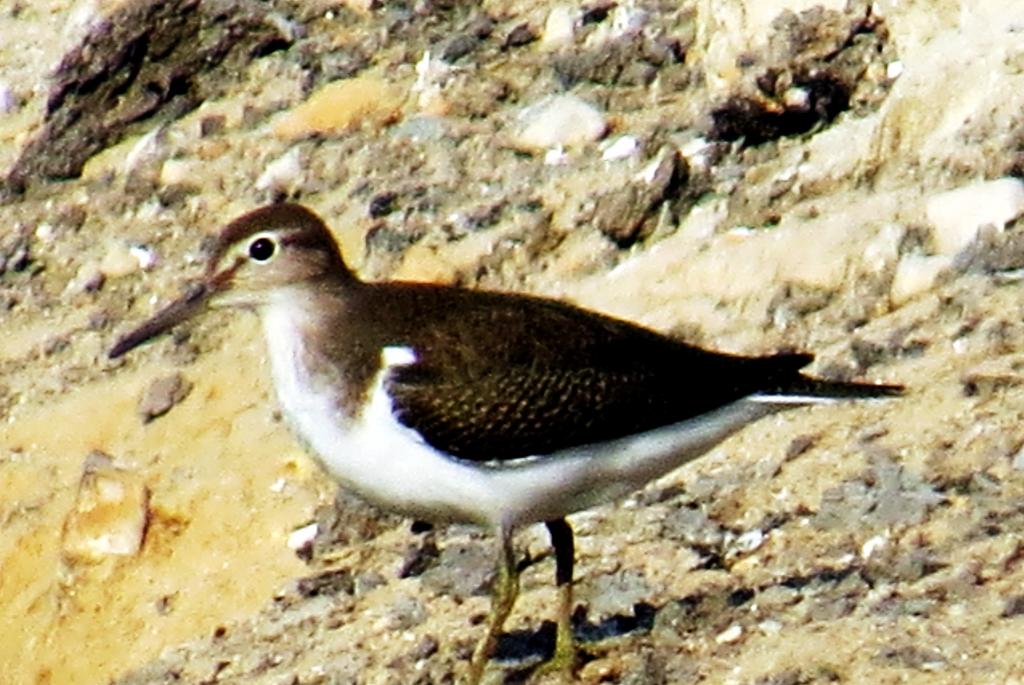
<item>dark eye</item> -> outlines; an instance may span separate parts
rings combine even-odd
[[[256,261],[263,262],[268,260],[274,255],[276,248],[274,241],[266,237],[260,237],[253,241],[249,246],[249,257]]]

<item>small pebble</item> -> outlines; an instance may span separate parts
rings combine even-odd
[[[63,543],[64,554],[75,560],[95,562],[109,556],[127,556],[136,554],[141,548],[145,534],[148,515],[149,492],[142,479],[137,473],[115,466],[111,457],[100,452],[93,452],[85,460],[74,507],[65,521]]]
[[[139,270],[140,266],[138,259],[132,254],[130,246],[118,240],[110,245],[99,264],[99,271],[107,278],[119,278],[134,273]]]
[[[203,117],[200,121],[199,127],[200,131],[200,137],[204,138],[216,135],[222,133],[226,127],[226,117],[222,114],[214,114]]]
[[[766,538],[763,532],[759,529],[755,529],[747,531],[736,537],[731,546],[733,552],[742,553],[750,553],[761,547]]]
[[[783,101],[787,109],[804,111],[809,108],[810,100],[810,94],[806,88],[796,87],[795,86],[787,89],[783,95]]]
[[[1004,607],[1000,615],[1001,618],[1007,618],[1016,617],[1024,614],[1024,596],[1020,595],[1015,595],[1005,600]]]
[[[274,133],[279,139],[290,140],[303,138],[314,134],[327,135],[341,134],[365,123],[381,125],[391,120],[397,116],[402,100],[396,89],[384,80],[369,75],[348,79],[341,79],[327,84],[316,91],[302,103],[281,115],[273,126]]]
[[[715,147],[715,144],[702,137],[697,137],[689,141],[680,147],[679,152],[690,166],[696,168],[705,168],[711,166],[711,157]]]
[[[130,255],[135,259],[139,267],[144,271],[148,271],[157,265],[159,258],[156,252],[150,248],[144,245],[136,245],[129,246],[128,250]]]
[[[477,47],[480,41],[476,36],[468,34],[459,34],[448,39],[441,47],[439,56],[441,60],[450,64],[455,62],[469,54]]]
[[[635,35],[645,28],[651,19],[651,14],[646,10],[639,7],[633,1],[615,5],[611,15],[612,34],[615,38]]]
[[[620,571],[591,578],[587,587],[581,589],[581,598],[585,600],[590,616],[606,617],[632,614],[637,604],[648,600],[658,592],[646,578],[642,571],[634,569],[625,569]]]
[[[579,11],[572,5],[558,5],[549,12],[540,40],[541,48],[547,50],[555,50],[572,44],[579,19]]]
[[[731,644],[736,642],[743,636],[743,627],[737,624],[734,624],[714,637],[717,644]]]
[[[300,596],[308,598],[321,596],[350,595],[354,594],[355,583],[350,570],[338,568],[324,571],[315,575],[299,579],[296,583],[296,590]]]
[[[506,49],[524,46],[537,40],[537,35],[529,24],[524,23],[518,25],[511,30],[505,39],[504,46]]]
[[[598,140],[603,137],[608,127],[604,114],[595,106],[573,95],[566,94],[547,97],[521,111],[517,117],[517,127],[513,137],[513,144],[518,148],[529,151],[540,151],[559,146],[571,147],[584,145]]]
[[[98,309],[90,312],[88,319],[88,326],[89,330],[97,331],[106,329],[109,326],[111,319],[110,313],[104,309]]]
[[[46,222],[41,222],[36,228],[34,232],[35,238],[44,243],[49,243],[53,241],[56,235],[56,231],[53,225]]]
[[[420,577],[424,588],[436,593],[462,598],[482,594],[489,588],[494,571],[494,567],[492,550],[485,545],[477,542],[458,542],[452,541],[445,545],[436,561]]]
[[[184,400],[192,389],[192,384],[186,380],[182,374],[177,373],[154,381],[149,385],[139,404],[138,411],[145,424],[165,414],[177,404]]]
[[[427,635],[422,638],[412,652],[413,658],[419,661],[433,656],[438,650],[440,646],[438,639],[431,635]]]
[[[126,155],[122,167],[122,171],[125,176],[129,176],[142,170],[146,167],[156,162],[163,153],[165,136],[164,128],[158,126],[139,138]]]
[[[315,522],[294,530],[288,536],[286,544],[290,549],[295,550],[299,549],[308,544],[312,543],[319,530],[319,525]]]
[[[603,147],[602,160],[607,161],[612,161],[622,159],[633,156],[639,151],[639,141],[635,136],[629,135],[624,135],[607,142],[609,143]]]
[[[633,2],[611,5],[611,10],[609,16],[603,16],[610,8],[597,6],[589,12],[585,11],[583,18],[583,24],[588,23],[588,19],[599,23],[599,27],[587,37],[586,45],[590,48],[598,47],[606,43],[634,36],[641,32],[650,20],[650,16],[647,11],[639,8]],[[595,13],[595,8],[604,10]]]
[[[419,142],[441,140],[446,134],[448,126],[444,117],[428,114],[420,114],[407,119],[392,129],[392,134],[395,138],[412,140]]]
[[[421,624],[428,618],[428,612],[424,603],[416,597],[402,597],[391,606],[388,617],[388,629],[392,631],[408,630]]]
[[[548,149],[545,153],[543,162],[545,166],[558,166],[566,164],[569,159],[569,157],[564,148],[560,145]]]
[[[76,274],[67,284],[65,292],[71,294],[86,292],[94,292],[99,291],[103,287],[106,277],[99,267],[94,263],[88,263],[80,266]]]
[[[449,104],[442,93],[444,85],[448,82],[453,69],[447,61],[433,57],[428,49],[415,66],[417,77],[411,88],[411,92],[417,94],[417,104],[424,114],[442,117],[447,114],[449,109]]]
[[[440,554],[433,534],[428,533],[420,542],[409,547],[406,551],[396,575],[400,578],[415,577],[420,576],[436,562]]]
[[[198,164],[194,160],[176,159],[171,158],[164,161],[161,167],[159,179],[159,183],[163,186],[186,185],[194,185],[197,178],[202,174]]]
[[[867,560],[874,554],[886,546],[887,542],[886,536],[882,535],[876,535],[867,540],[862,546],[860,552],[861,558]]]
[[[377,6],[378,0],[342,0],[339,4],[357,12],[366,15],[370,14]],[[327,12],[324,17],[328,19],[333,19],[333,13]]]
[[[933,228],[933,238],[937,254],[954,256],[975,241],[981,228],[986,225],[994,226],[1000,233],[1008,223],[1024,213],[1024,182],[1016,178],[1006,177],[999,179],[975,183],[932,196],[926,203],[926,215]]]
[[[303,180],[303,169],[301,161],[299,148],[295,147],[269,164],[255,182],[255,189],[263,191],[269,190],[274,192],[291,193]]]
[[[894,306],[898,306],[908,301],[914,297],[931,289],[935,284],[940,274],[951,265],[952,259],[947,256],[925,256],[909,254],[903,257],[897,266],[890,290],[890,298]]]

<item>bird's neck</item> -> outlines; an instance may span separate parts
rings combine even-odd
[[[275,388],[281,407],[291,422],[295,423],[295,416],[311,398],[334,405],[340,418],[355,415],[364,390],[365,376],[352,367],[351,355],[345,354],[345,349],[353,344],[353,337],[359,334],[347,324],[346,313],[350,299],[350,290],[328,283],[306,283],[277,290],[257,310],[262,323]]]

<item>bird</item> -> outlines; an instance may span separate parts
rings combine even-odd
[[[482,680],[519,591],[513,534],[523,526],[545,524],[554,554],[558,602],[554,654],[544,667],[571,673],[578,662],[572,627],[575,540],[567,515],[620,499],[703,454],[735,432],[768,415],[792,408],[839,400],[896,397],[903,386],[815,379],[801,373],[814,356],[796,351],[749,357],[704,349],[621,319],[541,296],[428,283],[362,280],[347,264],[326,223],[310,209],[294,202],[260,206],[228,223],[211,244],[203,274],[186,287],[182,295],[116,341],[107,354],[114,359],[210,308],[227,307],[253,310],[261,320],[277,402],[295,438],[339,484],[384,510],[432,523],[472,523],[494,534],[499,550],[488,619],[470,660],[466,682],[475,685]]]

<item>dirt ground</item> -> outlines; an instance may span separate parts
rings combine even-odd
[[[722,350],[754,354],[795,347],[816,353],[812,374],[906,384],[904,399],[800,409],[763,420],[626,501],[577,514],[577,634],[586,654],[579,683],[789,685],[822,683],[1020,683],[1024,584],[1024,370],[1021,280],[1024,275],[1024,52],[1022,3],[760,0],[592,2],[435,2],[50,0],[0,3],[0,438],[0,684],[315,683],[453,683],[462,680],[486,610],[494,541],[461,525],[427,532],[341,494],[289,434],[276,411],[255,316],[217,312],[114,363],[105,354],[116,337],[172,296],[201,268],[203,241],[242,211],[285,198],[309,205],[329,221],[350,263],[365,277],[428,280],[557,296]],[[488,682],[540,682],[532,668],[553,647],[553,564],[543,530],[528,529],[517,540],[527,559],[522,593]]]

